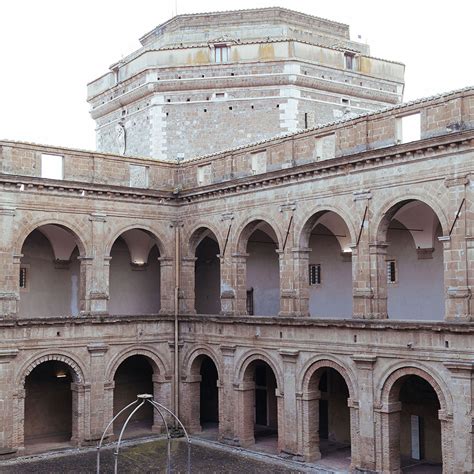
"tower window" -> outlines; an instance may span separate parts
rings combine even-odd
[[[227,46],[225,45],[216,45],[215,48],[215,63],[224,63],[228,62],[229,50]]]
[[[319,285],[321,284],[321,264],[310,264],[309,267],[309,282],[310,286]]]
[[[398,281],[398,272],[397,267],[396,260],[387,260],[386,265],[387,263],[387,283],[392,284],[397,283]]]
[[[351,53],[346,52],[345,54],[344,52],[345,69],[350,70],[355,70],[355,63],[356,63],[355,59],[355,55]]]

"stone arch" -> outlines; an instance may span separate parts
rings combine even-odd
[[[140,355],[146,357],[150,363],[153,369],[154,375],[164,379],[167,374],[169,373],[163,360],[163,356],[152,349],[152,348],[144,346],[137,346],[125,349],[114,356],[108,363],[105,373],[106,373],[105,380],[108,382],[113,382],[115,374],[119,366],[128,358],[135,355]]]
[[[14,255],[20,255],[24,244],[28,236],[35,230],[42,226],[50,224],[59,226],[71,233],[74,237],[81,257],[91,254],[90,242],[90,238],[86,238],[86,231],[73,223],[58,219],[43,219],[36,221],[28,222],[28,224],[24,224],[19,227],[15,241],[16,245],[14,248]]]
[[[271,355],[264,351],[256,351],[250,350],[243,355],[236,361],[235,368],[235,372],[236,376],[235,380],[237,384],[242,384],[248,376],[247,369],[253,361],[260,360],[268,364],[275,376],[278,391],[282,394],[284,390],[283,381],[283,374],[281,368],[281,363],[278,363]]]
[[[383,204],[379,206],[377,210],[373,215],[371,219],[373,223],[371,226],[372,232],[371,241],[376,242],[385,242],[388,227],[396,212],[409,202],[418,201],[430,207],[440,222],[443,235],[449,235],[449,223],[441,203],[429,196],[414,192],[388,198]]]
[[[314,374],[319,370],[325,368],[331,368],[337,371],[342,376],[345,381],[349,391],[350,399],[353,401],[357,401],[358,397],[358,389],[355,375],[351,369],[346,366],[343,362],[329,355],[321,355],[314,357],[307,361],[301,371],[303,375],[299,381],[298,384],[299,391],[303,393],[308,393],[310,389],[311,380]]]
[[[17,386],[23,387],[27,376],[39,365],[45,362],[52,361],[57,361],[62,362],[69,366],[72,370],[73,379],[75,383],[82,384],[85,382],[85,370],[81,363],[75,360],[73,355],[62,352],[53,352],[55,353],[46,352],[41,355],[37,354],[29,359],[27,363],[23,365],[18,374],[16,385]]]
[[[207,345],[199,345],[199,347],[195,347],[185,354],[183,360],[183,366],[186,370],[184,372],[186,376],[190,376],[199,375],[197,370],[196,361],[200,356],[206,356],[210,358],[216,366],[219,376],[221,376],[222,372],[222,365],[220,360],[218,356],[211,346]]]
[[[272,230],[276,236],[278,249],[281,249],[283,245],[283,240],[280,227],[274,222],[266,216],[256,214],[246,219],[238,225],[237,230],[233,233],[234,239],[233,246],[235,253],[240,253],[242,254],[246,252],[246,247],[248,240],[252,234],[257,229],[259,225],[264,224],[268,225]]]
[[[391,403],[398,400],[400,386],[396,386],[405,375],[415,375],[423,379],[430,384],[437,395],[441,408],[447,415],[452,413],[452,397],[447,386],[434,372],[424,365],[417,362],[403,362],[390,367],[383,375],[377,387],[376,393],[379,394],[379,403],[386,406]]]
[[[312,228],[320,217],[327,212],[332,212],[338,216],[343,221],[349,232],[351,242],[355,243],[357,239],[357,235],[351,214],[344,207],[329,205],[319,205],[307,212],[302,217],[298,219],[295,229],[296,245],[302,248],[307,248],[309,245],[309,240],[308,236]]]
[[[166,256],[165,246],[164,244],[165,240],[160,234],[157,230],[149,226],[141,224],[135,224],[123,227],[115,231],[105,245],[105,255],[110,256],[111,251],[114,244],[119,237],[125,232],[131,230],[141,230],[150,233],[155,241],[157,247],[161,257]]]
[[[195,257],[196,250],[199,245],[205,237],[209,237],[214,239],[219,247],[219,251],[222,252],[223,246],[222,237],[219,231],[211,224],[206,223],[202,223],[194,226],[186,233],[185,238],[187,253],[191,257]]]

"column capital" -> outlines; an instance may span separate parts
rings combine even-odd
[[[109,347],[106,343],[102,342],[93,342],[89,344],[88,343],[87,348],[89,352],[93,356],[101,356],[105,354],[108,351]]]
[[[471,379],[474,371],[474,362],[468,361],[454,360],[443,362],[443,365],[451,372],[452,376],[456,378],[460,378]]]
[[[3,363],[8,363],[18,355],[19,351],[17,348],[12,348],[10,349],[1,349],[0,352],[0,364]]]
[[[279,353],[282,358],[284,362],[296,364],[300,351],[296,350],[288,349],[282,349],[278,351],[280,352]]]
[[[222,345],[221,347],[220,345],[220,350],[223,356],[233,356],[235,352],[236,348],[236,346],[234,345]]]
[[[360,369],[371,370],[377,359],[377,357],[369,354],[360,354],[352,356],[352,360],[355,362],[356,366]]]

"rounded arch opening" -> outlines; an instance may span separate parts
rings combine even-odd
[[[319,211],[309,218],[303,227],[300,238],[300,247],[309,249],[309,270],[305,276],[309,289],[309,311],[311,316],[326,318],[352,318],[352,252],[351,248],[352,238],[349,227],[340,215],[333,211]]]
[[[58,224],[46,223],[37,227],[28,234],[22,245],[18,279],[20,299],[19,308],[19,317],[77,316],[84,307],[84,279],[80,259],[85,252],[83,243],[72,230],[65,226]]]
[[[389,399],[392,403],[400,403],[400,411],[391,413],[389,421],[391,427],[389,443],[393,447],[390,451],[391,455],[390,464],[403,470],[408,468],[421,470],[419,472],[441,473],[443,469],[442,436],[442,428],[439,414],[441,403],[436,390],[426,378],[414,373],[409,373],[400,376],[390,388]]]
[[[43,451],[67,444],[71,441],[73,434],[73,426],[77,420],[73,420],[73,396],[71,385],[77,377],[72,368],[63,361],[55,360],[47,360],[35,366],[25,378],[24,435],[25,448],[33,450],[37,447]]]
[[[210,229],[202,227],[196,230],[193,234],[190,240],[190,248],[194,249],[195,265],[195,277],[194,281],[195,287],[195,309],[198,314],[219,314],[221,310],[220,297],[220,260],[218,256],[220,253],[220,249],[217,237]]]
[[[117,368],[114,375],[113,408],[113,417],[124,407],[136,399],[138,394],[143,394],[145,393],[154,395],[154,386],[153,382],[154,368],[153,362],[146,356],[137,354],[126,358]],[[125,437],[136,437],[151,432],[154,424],[154,414],[152,405],[147,403],[134,415],[125,432]],[[114,421],[113,429],[115,434],[119,433],[131,410],[127,410]]]
[[[387,242],[385,261],[380,263],[382,275],[387,287],[387,309],[389,318],[394,319],[429,320],[443,320],[445,311],[444,292],[444,270],[443,247],[439,239],[442,235],[442,228],[438,216],[430,206],[418,200],[405,200],[391,207],[380,223],[377,234],[379,242]]]
[[[241,233],[238,244],[246,258],[246,310],[248,315],[261,315],[272,316],[277,315],[280,309],[280,280],[279,257],[277,251],[279,247],[278,235],[270,224],[262,220],[256,220],[247,224]]]
[[[120,315],[158,314],[160,308],[161,273],[160,264],[160,243],[155,235],[145,229],[133,228],[123,232],[116,239],[111,247],[110,254],[109,279],[109,313]]]

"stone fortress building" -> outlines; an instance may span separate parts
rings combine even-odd
[[[191,431],[254,450],[265,449],[326,468],[394,473],[413,463],[427,472],[468,473],[473,471],[474,308],[471,297],[474,278],[474,87],[400,105],[404,66],[368,57],[367,45],[350,42],[347,26],[278,8],[223,13],[178,16],[141,38],[143,48],[111,68],[111,72],[89,85],[89,100],[97,125],[98,153],[3,140],[0,145],[0,455],[7,456],[62,446],[94,444],[114,414],[139,392],[149,392],[176,411]],[[160,421],[145,411],[130,433],[138,435],[160,430]]]

